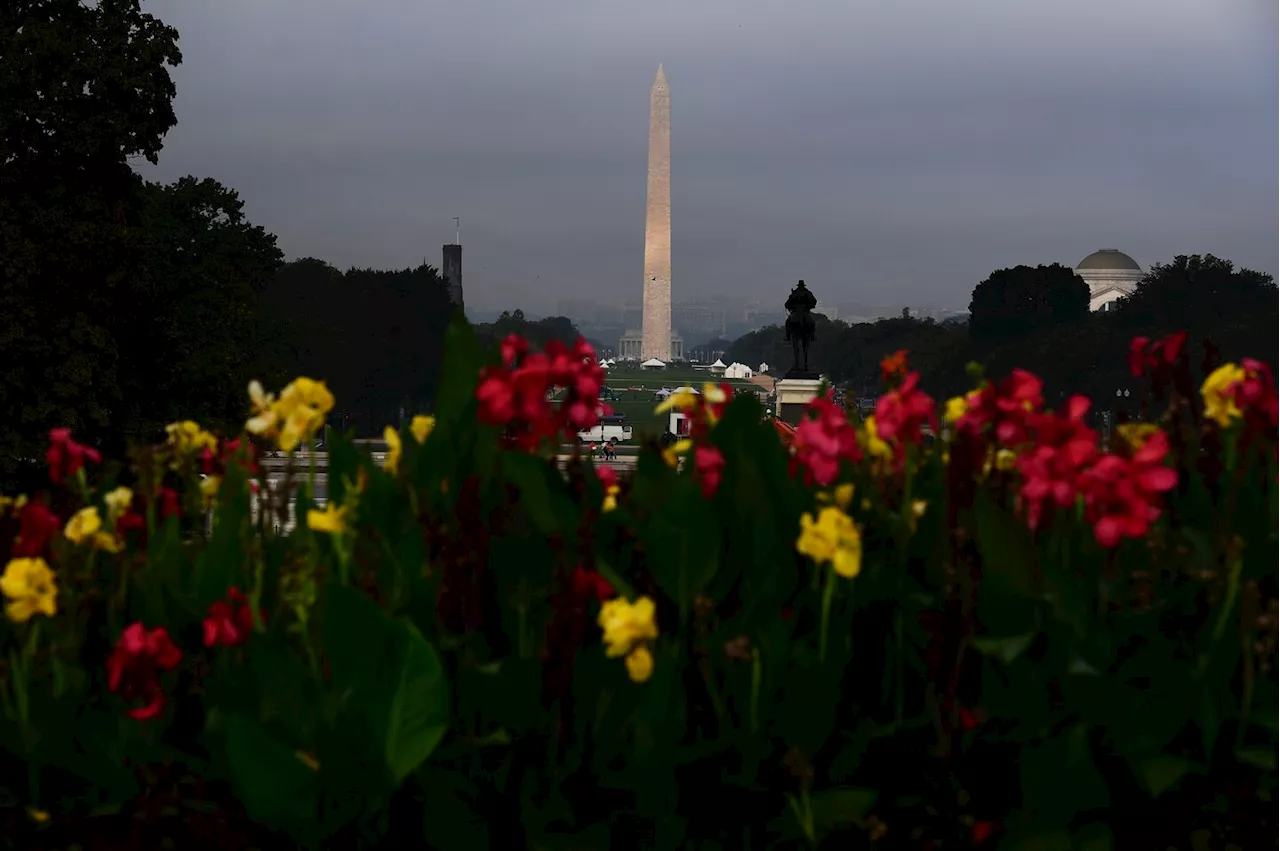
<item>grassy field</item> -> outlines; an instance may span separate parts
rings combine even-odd
[[[703,384],[716,378],[708,372],[689,369],[671,369],[658,372],[636,372],[610,373],[605,385],[618,397],[608,402],[615,412],[626,417],[635,430],[634,444],[640,442],[645,434],[657,436],[665,430],[668,420],[668,414],[654,414],[654,408],[659,404],[653,395],[663,387],[671,389],[682,386],[691,386],[700,389]],[[759,392],[760,388],[751,382],[740,380],[724,381],[740,392]]]

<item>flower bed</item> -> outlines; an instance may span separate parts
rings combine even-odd
[[[264,491],[259,451],[306,447],[334,403],[324,384],[301,377],[275,397],[252,385],[245,434],[230,441],[178,422],[161,445],[140,448],[126,465],[102,459],[62,429],[51,436],[48,491],[0,502],[6,622],[0,627],[7,838],[22,847],[249,846],[496,848],[1073,848],[1254,847],[1275,837],[1276,733],[1277,393],[1269,367],[1253,361],[1220,366],[1196,389],[1178,336],[1133,344],[1131,368],[1151,381],[1146,421],[1121,425],[1108,445],[1086,423],[1086,398],[1048,410],[1037,377],[1016,371],[937,408],[900,353],[884,361],[885,395],[862,423],[822,396],[794,432],[781,435],[754,399],[714,385],[666,401],[692,418],[690,439],[645,449],[626,481],[580,457],[561,473],[553,456],[564,439],[595,420],[603,377],[587,344],[538,352],[511,338],[490,362],[462,322],[453,327],[436,414],[384,435],[390,451],[380,465],[342,439],[330,445],[326,507],[308,510],[314,467],[288,472],[307,523],[282,536],[253,495]]]

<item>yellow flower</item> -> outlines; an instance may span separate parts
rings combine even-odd
[[[328,502],[323,511],[309,510],[307,516],[308,528],[313,531],[331,534],[341,534],[347,530],[347,511],[345,507],[339,508],[332,502]]]
[[[16,558],[8,563],[0,580],[0,591],[10,600],[5,607],[5,614],[14,622],[25,622],[38,613],[51,617],[57,613],[56,598],[58,594],[55,576],[43,558]]]
[[[611,485],[606,488],[606,494],[602,506],[602,512],[609,512],[617,509],[617,497],[620,492],[620,487],[617,485]]]
[[[668,466],[677,467],[679,456],[687,453],[692,446],[692,441],[687,439],[682,439],[673,444],[662,451],[664,461]]]
[[[202,429],[196,422],[187,420],[170,424],[166,428],[169,444],[174,450],[174,465],[180,463],[183,459],[192,457],[204,449],[215,451],[217,447],[217,439],[210,433]]]
[[[624,663],[631,680],[637,683],[644,683],[651,677],[654,667],[654,659],[646,645],[638,647],[625,657]]]
[[[202,479],[200,488],[205,508],[212,506],[220,487],[222,479],[218,476],[214,475],[209,475]]]
[[[0,515],[11,509],[16,513],[22,509],[28,501],[26,495],[20,495],[16,497],[8,497],[0,494]]]
[[[1151,423],[1126,423],[1118,426],[1116,432],[1128,445],[1130,449],[1135,451],[1141,448],[1153,434],[1160,430],[1158,425]]]
[[[246,422],[246,429],[254,434],[274,439],[282,450],[290,452],[305,440],[309,440],[323,425],[325,415],[333,408],[334,398],[323,382],[300,376],[283,389],[278,399],[264,392],[260,383],[256,381],[250,383],[248,392],[254,415]]]
[[[833,503],[846,510],[851,503],[854,493],[854,485],[851,483],[846,483],[837,486],[829,493],[820,490],[817,494],[818,501],[824,503]]]
[[[411,419],[410,430],[418,444],[424,444],[434,428],[436,419],[432,416],[422,415],[416,415]]]
[[[1002,448],[996,452],[995,461],[995,465],[998,470],[1005,471],[1010,471],[1016,466],[1017,460],[1017,454],[1012,450],[1006,448]]]
[[[27,812],[30,818],[37,823],[43,824],[49,821],[50,817],[49,812],[33,807],[28,807]]]
[[[96,532],[93,538],[93,545],[95,549],[115,554],[121,552],[124,547],[124,540],[117,534],[104,530]]]
[[[661,414],[673,410],[686,412],[695,408],[697,404],[697,395],[687,390],[680,390],[671,394],[655,408],[655,414]]]
[[[1242,412],[1236,404],[1233,391],[1236,384],[1243,381],[1246,377],[1245,370],[1233,363],[1227,363],[1215,370],[1207,377],[1202,385],[1201,392],[1204,401],[1206,417],[1212,419],[1221,427],[1226,428],[1235,420],[1242,416]]]
[[[944,416],[945,421],[949,424],[953,424],[963,417],[968,409],[968,405],[967,398],[963,396],[958,396],[950,399],[946,402]]]
[[[878,435],[874,414],[866,418],[863,425],[863,444],[866,451],[874,458],[889,460],[893,458],[893,448]]]
[[[320,771],[320,763],[313,754],[300,750],[295,752],[295,757],[309,769],[314,772]]]
[[[101,528],[102,522],[96,507],[90,506],[78,511],[70,518],[65,527],[64,532],[65,537],[75,545],[79,545],[92,538]]]
[[[402,452],[402,443],[398,431],[390,426],[385,426],[384,431],[384,441],[388,446],[388,452],[383,463],[383,469],[391,473],[396,473]]]
[[[816,520],[811,513],[805,512],[801,518],[801,532],[796,544],[796,551],[820,564],[829,563],[840,576],[852,578],[860,574],[862,549],[860,532],[851,517],[837,506],[827,506],[821,509]]]
[[[642,596],[633,604],[621,596],[603,603],[598,618],[598,624],[602,629],[607,658],[627,657],[628,673],[635,682],[642,682],[652,673],[653,661],[644,643],[657,638],[656,607],[650,597]],[[642,650],[642,656],[635,655]]]
[[[113,526],[128,511],[133,499],[133,493],[129,488],[121,486],[114,489],[104,496],[104,501],[107,511],[107,524]]]
[[[273,394],[265,393],[259,381],[253,379],[248,386],[248,394],[253,415],[246,423],[246,430],[253,434],[265,436],[274,430],[277,420],[277,416],[274,408],[275,398]]]

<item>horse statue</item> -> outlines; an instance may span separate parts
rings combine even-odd
[[[786,340],[792,343],[794,359],[791,373],[802,374],[809,374],[808,356],[810,343],[815,339],[816,324],[811,311],[817,306],[817,299],[806,286],[803,280],[800,280],[789,296],[784,306],[789,313],[785,324]]]

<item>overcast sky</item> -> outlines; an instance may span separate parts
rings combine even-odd
[[[453,216],[461,217],[468,305],[550,310],[559,298],[639,299],[641,285],[649,89],[659,60],[665,64],[672,99],[673,297],[738,294],[781,301],[796,278],[805,278],[822,300],[966,307],[972,287],[995,268],[1023,263],[1076,262],[1096,248],[1120,248],[1145,267],[1183,253],[1213,253],[1274,274],[1277,269],[1277,3],[1270,0],[400,0],[152,0],[143,7],[179,29],[184,62],[176,71],[178,120],[152,176],[167,180],[189,173],[216,178],[240,192],[251,220],[277,234],[285,254],[384,269],[440,260],[440,245],[453,240]]]

